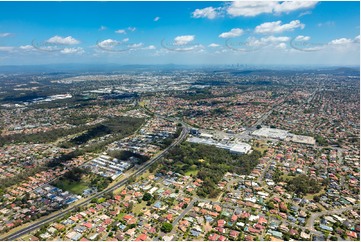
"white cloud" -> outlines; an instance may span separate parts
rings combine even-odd
[[[281,25],[282,22],[280,21],[270,22],[266,22],[256,27],[255,30],[256,33],[266,34],[275,33],[281,33],[285,31],[291,31],[297,28],[301,28],[302,29],[306,26],[303,24],[298,20],[294,20],[290,22],[291,23]]]
[[[137,29],[134,27],[128,27],[128,30],[132,32],[133,32]]]
[[[311,39],[309,38],[311,37],[307,36],[300,35],[296,37],[295,40],[300,41],[307,41]]]
[[[292,2],[285,2],[263,1],[256,1],[252,2],[244,1],[234,1],[228,6],[226,10],[228,14],[234,17],[240,16],[244,16],[249,17],[256,16],[265,13],[273,13],[278,14],[283,13],[287,13],[298,10],[305,9],[313,8],[318,2],[311,2],[307,1],[307,2],[302,1]]]
[[[124,42],[128,42],[129,40],[129,38],[125,38],[121,41]]]
[[[327,22],[318,23],[317,25],[318,27],[322,27],[327,26],[325,27],[330,27],[335,25],[335,22],[333,21],[325,21]]]
[[[312,11],[306,11],[301,13],[297,16],[299,17],[302,17],[303,16],[312,14]]]
[[[11,35],[11,33],[0,33],[0,38],[7,37]]]
[[[232,16],[234,17],[239,16],[244,16],[249,17],[258,15],[264,13],[272,13],[274,6],[278,3],[269,1],[270,2],[261,2],[257,1],[253,2],[240,1],[236,1],[231,3],[229,7],[227,9],[227,13]]]
[[[348,44],[353,43],[353,40],[346,38],[339,38],[341,39],[336,39],[331,41],[331,42],[328,43],[331,45],[344,45]]]
[[[158,20],[159,22],[160,18],[158,15],[157,17],[155,17],[153,21],[157,22]]]
[[[286,42],[290,40],[290,38],[286,36],[277,36],[279,37],[271,36],[267,36],[269,37],[264,37],[260,39],[259,39],[252,37],[248,38],[247,40],[247,44],[248,46],[257,47],[262,47],[271,45],[273,46],[280,47],[287,46],[285,45],[280,45],[281,43]]]
[[[28,51],[37,50],[31,45],[26,45],[18,47],[22,50]]]
[[[214,43],[210,43],[212,44],[208,45],[208,47],[219,47],[221,45]]]
[[[99,31],[103,31],[107,29],[107,27],[105,26],[100,26]]]
[[[102,41],[97,44],[99,47],[104,48],[111,48],[117,45],[119,45],[119,41],[111,39],[107,39],[107,40]]]
[[[219,14],[217,11],[217,9],[212,7],[205,7],[207,8],[200,9],[196,9],[192,14],[193,18],[205,18],[212,19],[216,18]]]
[[[273,36],[269,36],[267,37],[261,38],[261,41],[265,43],[267,43],[272,42],[270,43],[279,42],[285,42],[290,40],[290,38],[285,36],[279,36],[277,37]]]
[[[83,48],[79,47],[75,48],[64,48],[63,50],[59,51],[64,54],[80,54],[84,53],[84,52]]]
[[[354,38],[354,42],[359,43],[360,43],[360,35],[359,35]]]
[[[286,47],[287,47],[285,43],[278,43],[280,44],[276,45],[276,48],[282,49],[286,49]]]
[[[14,51],[15,48],[10,46],[0,46],[0,52],[10,52]]]
[[[126,31],[123,29],[118,29],[120,30],[116,30],[115,33],[122,34],[126,34]]]
[[[132,49],[139,48],[143,46],[143,43],[137,43],[135,44],[130,44],[128,47]]]
[[[236,37],[242,35],[244,31],[242,29],[238,28],[234,28],[232,29],[228,32],[225,32],[219,35],[220,38],[231,38]]]
[[[157,48],[153,45],[150,45],[142,49],[149,50],[153,50]]]
[[[303,1],[285,1],[281,3],[276,5],[275,4],[274,11],[277,13],[283,13],[283,12],[287,13],[298,10],[303,9],[307,9],[315,7],[315,5],[319,2]]]
[[[81,42],[77,40],[71,36],[66,37],[64,38],[60,36],[55,36],[51,37],[51,38],[47,40],[47,42],[52,44],[69,45],[73,45],[78,44]]]
[[[198,51],[198,53],[202,52],[204,50],[204,46],[200,44],[196,44],[198,45],[195,45],[184,47],[172,49],[172,51],[186,52],[189,51]]]
[[[175,43],[173,44],[176,45],[185,45],[189,43],[195,39],[195,36],[193,35],[184,35],[182,36],[178,36],[174,38]]]

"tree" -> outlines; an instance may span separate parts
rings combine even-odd
[[[164,222],[166,223],[163,223],[161,227],[161,231],[167,233],[171,232],[173,228],[172,224],[170,223]]]
[[[144,200],[142,201],[150,201],[152,199],[152,195],[150,193],[146,193],[144,194],[142,199]]]
[[[132,211],[134,206],[133,202],[130,202],[127,208],[126,207],[127,212],[131,212]]]
[[[313,199],[315,202],[319,202],[320,201],[320,197],[316,195],[314,197],[313,195]]]
[[[268,201],[267,204],[266,204],[269,209],[274,209],[275,207],[273,202],[272,201]]]
[[[292,191],[298,194],[317,193],[321,190],[321,187],[319,183],[314,179],[302,174],[303,175],[299,175],[287,182],[288,184],[287,189],[290,191]]]

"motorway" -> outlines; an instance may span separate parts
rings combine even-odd
[[[184,141],[186,137],[189,132],[189,130],[185,124],[179,121],[183,125],[183,129],[181,133],[177,139],[169,146],[154,157],[139,167],[139,169],[129,176],[115,184],[100,192],[88,197],[78,204],[68,208],[61,210],[50,216],[34,223],[23,229],[21,229],[12,233],[10,232],[0,237],[0,241],[8,240],[14,240],[31,232],[39,228],[43,225],[57,220],[62,217],[66,214],[76,209],[77,208],[87,204],[94,198],[100,197],[107,193],[112,192],[122,186],[126,184],[126,183],[130,178],[138,176],[148,169],[149,167],[164,156],[167,152],[170,149]]]

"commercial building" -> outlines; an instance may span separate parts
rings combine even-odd
[[[311,145],[315,145],[315,140],[313,137],[300,135],[296,135],[289,132],[288,131],[274,128],[262,128],[253,132],[252,135],[260,137],[275,139],[278,139],[298,143]]]

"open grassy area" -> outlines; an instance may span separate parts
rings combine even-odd
[[[74,194],[76,194],[81,195],[85,189],[89,188],[89,187],[88,183],[84,181],[76,182],[68,180],[59,180],[53,184],[64,191],[68,191]]]
[[[107,178],[103,177],[93,173],[88,173],[90,174],[79,174],[82,177],[79,179],[75,179],[67,177],[66,174],[50,184],[61,189],[64,191],[68,191],[74,194],[82,195],[83,191],[91,187],[95,187],[100,191],[107,187],[110,182],[111,181]],[[75,175],[72,176],[77,176],[78,174]]]
[[[253,150],[257,150],[257,151],[261,152],[261,154],[268,149],[268,147],[266,143],[266,142],[260,140],[256,140],[254,143],[254,144],[252,148]]]
[[[116,218],[118,220],[122,220],[123,218],[126,214],[127,213],[119,213]]]
[[[113,191],[113,194],[116,195],[120,194],[120,193],[125,187],[125,185],[122,186]]]
[[[290,180],[296,177],[294,176],[290,176],[287,174],[283,174],[285,175],[279,176],[285,181]]]
[[[185,175],[188,176],[192,175],[194,177],[198,174],[198,170],[187,170],[189,171],[185,172]]]
[[[326,192],[323,187],[320,192],[313,194],[308,194],[305,196],[303,197],[309,200],[312,200],[314,196],[321,196],[321,194],[325,194]]]
[[[146,205],[147,202],[143,201],[140,203],[134,204],[133,209],[132,211],[136,214],[138,214],[143,211],[142,209],[147,206]]]
[[[139,106],[144,107],[146,105],[145,101],[140,101],[139,104]]]
[[[141,180],[143,178],[144,179],[148,179],[148,177],[151,173],[150,174],[149,170],[146,170],[145,172],[140,175],[142,176],[137,177],[137,181]]]

